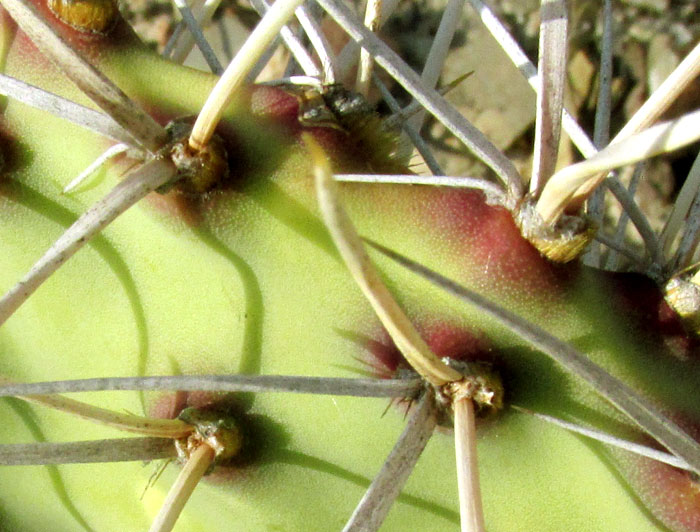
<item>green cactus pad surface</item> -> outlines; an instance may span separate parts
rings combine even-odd
[[[327,151],[337,172],[394,172],[405,163],[392,156],[392,141],[352,137],[340,129],[299,123],[297,98],[282,88],[252,86],[235,99],[218,131],[227,147],[229,178],[204,195],[174,188],[165,194],[153,193],[123,215],[68,261],[0,328],[0,374],[17,381],[170,374],[236,374],[388,377],[405,364],[342,263],[318,213],[310,158],[299,136],[310,131]],[[376,253],[370,252],[394,294],[437,355],[488,363],[504,382],[504,410],[479,422],[478,454],[488,532],[647,532],[700,530],[700,488],[691,475],[590,441],[508,408],[515,405],[599,428],[642,443],[648,440],[588,385],[571,376],[500,325]],[[344,184],[341,195],[360,232],[476,290],[569,342],[691,428],[700,422],[697,388],[700,374],[696,348],[678,329],[653,282],[638,275],[605,273],[577,265],[553,266],[521,237],[508,210],[487,204],[482,193],[413,186]],[[122,411],[174,418],[184,406],[226,403],[244,438],[241,458],[217,469],[197,487],[175,530],[340,531],[403,429],[405,404],[387,410],[388,400],[306,395],[103,392],[80,395],[84,401]],[[77,217],[118,183],[134,162],[119,159],[92,184],[66,196],[61,189],[110,145],[105,139],[13,100],[0,100],[2,169],[0,173],[0,291],[8,291]],[[145,489],[159,464],[122,463],[0,468],[0,528],[3,532],[148,530],[180,466],[170,465],[153,485]],[[79,42],[96,66],[161,122],[196,115],[216,79],[166,62],[132,40],[119,22],[122,41],[96,35]],[[453,437],[444,427],[434,435],[381,530],[459,530]],[[121,433],[39,407],[0,399],[0,443],[117,438]],[[13,43],[0,59],[4,73],[92,106],[20,33],[10,39],[11,25],[3,18],[2,37]]]

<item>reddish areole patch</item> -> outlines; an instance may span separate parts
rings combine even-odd
[[[627,478],[631,486],[655,517],[675,532],[700,532],[700,482],[696,476],[689,472],[649,459],[621,452],[615,452],[618,465]],[[700,423],[692,423],[677,416],[672,416],[676,422],[698,441],[700,441]]]
[[[440,357],[447,357],[459,361],[477,361],[490,363],[494,362],[492,352],[485,337],[481,334],[474,333],[462,328],[449,325],[443,322],[435,322],[425,327],[419,327],[421,335],[434,353]],[[411,368],[384,329],[377,335],[381,339],[367,339],[364,344],[369,355],[362,360],[377,373],[374,374],[381,378],[392,378],[398,370]]]

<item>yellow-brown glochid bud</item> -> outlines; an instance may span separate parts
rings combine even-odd
[[[113,27],[118,17],[118,8],[117,3],[113,0],[48,0],[48,7],[60,20],[81,32],[88,33],[105,34]]]

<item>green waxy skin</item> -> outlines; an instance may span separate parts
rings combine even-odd
[[[308,155],[301,143],[296,98],[277,88],[250,88],[233,104],[221,131],[228,144],[231,180],[205,198],[181,194],[151,195],[112,224],[43,285],[0,330],[0,374],[23,381],[130,375],[194,373],[354,376],[369,369],[357,359],[372,363],[382,375],[395,368],[398,360],[376,317],[345,269],[319,217]],[[653,284],[636,276],[607,274],[575,266],[552,266],[520,237],[507,211],[487,205],[479,194],[418,187],[344,185],[342,195],[360,232],[476,289],[563,338],[690,425],[700,422],[698,358],[684,336],[665,334],[664,307]],[[340,530],[405,425],[395,408],[382,417],[387,400],[269,394],[235,397],[246,458],[197,487],[176,529],[186,531],[244,530]],[[624,456],[508,409],[480,425],[478,451],[488,531],[700,531],[699,489],[685,473]],[[100,182],[73,196],[60,194],[63,187],[109,145],[104,140],[55,118],[8,100],[1,121],[5,168],[0,175],[0,291],[10,288],[75,218],[115,185],[128,164],[117,164]],[[586,385],[569,376],[493,322],[377,255],[373,256],[401,303],[438,354],[490,361],[503,378],[507,403],[582,422],[640,441],[644,438]],[[51,473],[38,467],[0,469],[0,529],[9,531],[74,530],[147,530],[178,470],[173,466],[140,498],[153,468],[131,463],[59,467]],[[123,33],[118,45],[92,35],[80,41],[98,67],[160,120],[195,114],[215,81],[212,77],[161,61]],[[382,530],[458,530],[454,446],[449,434],[439,433],[432,439]],[[32,442],[40,433],[48,442],[115,437],[115,432],[56,413],[3,400],[0,404],[0,442]],[[85,103],[86,99],[32,50],[20,34],[1,63],[6,73]],[[358,143],[334,128],[309,128],[333,157],[337,171],[364,171],[369,159],[375,171],[394,171],[399,163],[392,161],[378,169],[372,143]],[[174,416],[184,404],[182,395],[122,393],[88,394],[84,399],[114,409]]]

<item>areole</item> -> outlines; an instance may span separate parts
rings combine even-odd
[[[114,25],[118,19],[118,8],[117,3],[113,0],[48,0],[48,5],[50,9],[61,21],[82,32],[87,33],[106,34]]]

